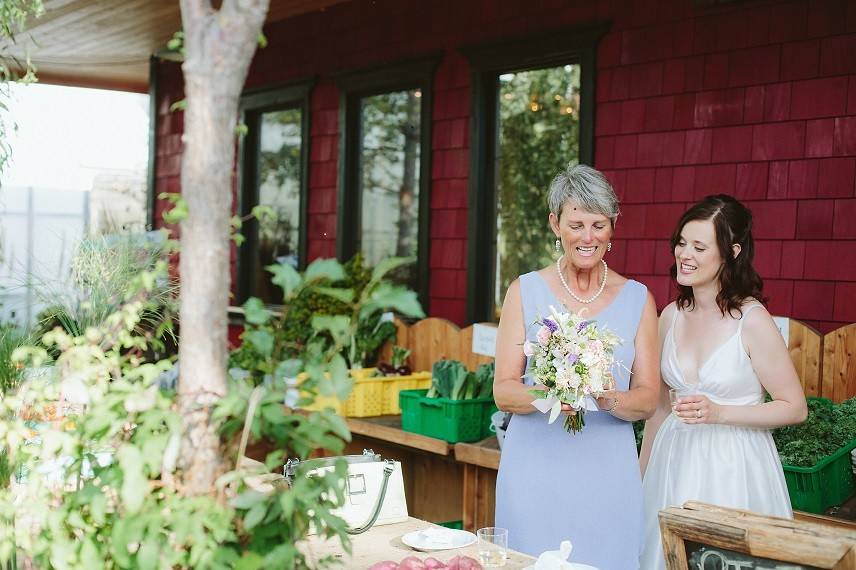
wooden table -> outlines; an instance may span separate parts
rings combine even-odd
[[[326,556],[334,556],[342,562],[342,567],[351,570],[365,569],[376,563],[388,560],[398,562],[409,556],[416,556],[423,560],[431,556],[445,563],[454,557],[464,555],[477,559],[477,543],[463,548],[425,553],[414,550],[401,542],[401,537],[408,532],[420,530],[432,525],[426,521],[410,518],[407,522],[374,527],[364,534],[352,537],[352,554],[347,556],[338,540],[327,540],[314,536],[299,544],[299,549],[313,561]],[[509,550],[509,556],[504,568],[508,570],[521,570],[535,563],[535,559],[527,555]]]

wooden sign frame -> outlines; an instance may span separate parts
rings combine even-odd
[[[680,508],[671,507],[660,511],[659,518],[667,570],[699,570],[698,561],[691,566],[687,556],[686,542],[699,543],[714,550],[778,562],[781,566],[796,565],[827,570],[843,570],[856,568],[856,526],[827,524],[765,516],[747,511],[725,508],[698,502],[687,502]],[[727,566],[720,561],[720,566],[711,565],[707,568],[775,568],[775,565]]]

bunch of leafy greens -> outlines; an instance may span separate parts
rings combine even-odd
[[[426,395],[430,398],[443,398],[453,400],[475,399],[492,397],[492,392],[495,369],[494,362],[481,365],[475,373],[468,371],[464,364],[456,360],[439,360],[432,366],[432,384]]]
[[[772,433],[783,464],[798,467],[811,467],[837,451],[856,438],[856,398],[852,398],[839,404],[834,404],[829,400],[821,398],[808,398],[808,418],[804,423],[775,429]]]
[[[37,568],[91,569],[288,568],[327,567],[335,562],[332,557],[311,561],[296,547],[312,528],[326,539],[340,539],[346,552],[350,550],[344,522],[333,513],[345,498],[342,491],[346,467],[342,461],[322,477],[297,477],[292,487],[264,479],[278,472],[287,456],[305,459],[317,448],[340,454],[349,435],[345,422],[330,411],[300,413],[282,405],[290,387],[282,379],[305,371],[307,378],[303,399],[310,401],[318,390],[346,394],[351,388],[343,353],[356,334],[359,316],[391,308],[407,313],[422,313],[411,291],[374,285],[355,298],[354,290],[325,285],[342,281],[344,270],[334,259],[313,262],[302,275],[286,264],[270,268],[283,292],[285,309],[306,289],[330,296],[352,306],[350,315],[315,315],[312,321],[314,336],[293,360],[277,360],[272,329],[273,316],[257,299],[247,302],[248,330],[244,337],[263,357],[254,366],[272,376],[272,382],[254,388],[249,382],[233,381],[211,416],[218,424],[225,470],[208,494],[191,496],[183,489],[180,457],[186,436],[175,393],[159,389],[158,377],[173,366],[170,361],[148,362],[139,355],[149,340],[138,331],[154,276],[144,273],[136,283],[140,290],[99,326],[92,326],[78,337],[58,327],[44,336],[43,345],[16,349],[13,360],[37,367],[48,361],[48,348],[58,352],[52,374],[29,379],[0,400],[0,446],[7,450],[13,471],[22,474],[9,489],[0,489],[0,564],[13,560]],[[247,447],[274,449],[255,464],[243,460]],[[386,270],[402,262],[395,260],[375,270],[371,281],[377,285]],[[75,405],[62,410],[60,394],[76,393]],[[48,418],[59,410],[58,421],[35,424],[23,418]]]

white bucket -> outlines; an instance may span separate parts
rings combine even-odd
[[[502,428],[502,424],[504,423],[506,412],[498,411],[491,415],[491,422],[490,431],[494,432],[496,435],[500,449],[502,449],[503,442],[505,435],[505,429]]]

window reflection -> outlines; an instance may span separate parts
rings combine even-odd
[[[519,275],[542,267],[554,261],[554,237],[547,220],[548,210],[546,196],[553,176],[570,162],[577,163],[579,156],[580,65],[566,65],[558,67],[502,74],[498,78],[498,99],[499,113],[497,161],[497,218],[494,305],[497,318],[508,286]]]
[[[263,113],[259,121],[260,135],[258,177],[258,204],[271,208],[273,215],[262,219],[259,224],[256,257],[256,295],[267,303],[282,304],[281,290],[270,282],[271,276],[264,268],[271,264],[285,262],[297,268],[300,262],[298,251],[300,209],[301,163],[301,110],[296,108]]]
[[[420,110],[421,90],[405,90],[362,98],[360,108],[360,178],[361,221],[359,233],[360,247],[368,265],[375,266],[383,259],[394,256],[416,256],[418,248],[420,160]],[[415,264],[400,269],[395,279],[417,289]]]

